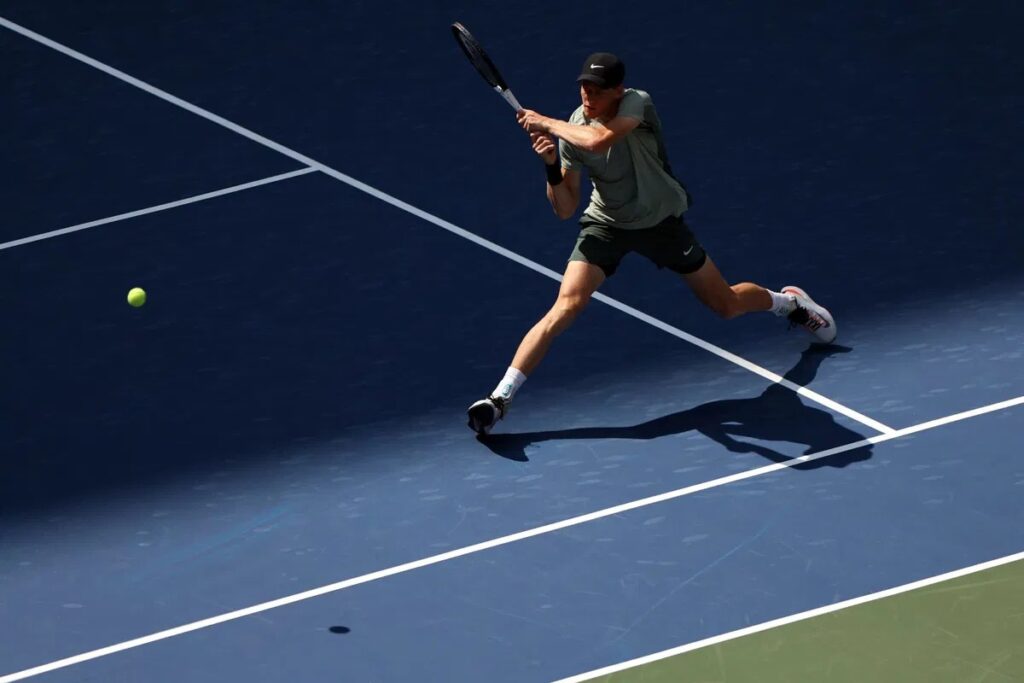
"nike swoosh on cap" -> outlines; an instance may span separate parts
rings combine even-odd
[[[590,68],[594,69],[605,68],[605,66],[603,65],[590,64]]]

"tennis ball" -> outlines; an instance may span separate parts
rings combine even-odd
[[[146,292],[141,288],[135,287],[130,289],[127,296],[127,302],[132,306],[137,308],[143,306],[146,301]]]

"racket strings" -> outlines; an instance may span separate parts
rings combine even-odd
[[[461,48],[471,63],[488,84],[500,92],[506,91],[508,87],[500,73],[480,44],[476,40],[461,24],[456,23],[452,27],[452,31]]]

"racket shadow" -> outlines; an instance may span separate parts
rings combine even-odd
[[[864,435],[836,422],[832,413],[803,403],[794,391],[774,383],[757,397],[714,401],[635,425],[618,427],[593,427],[508,434],[493,434],[477,439],[495,454],[514,461],[529,461],[525,451],[546,441],[584,439],[624,439],[647,440],[694,431],[702,434],[735,453],[753,453],[776,463],[791,461],[792,457],[746,439],[804,444],[806,455],[865,439]],[[825,358],[852,351],[849,347],[812,345],[802,353],[799,360],[785,375],[786,379],[801,386],[810,384]],[[823,466],[840,467],[871,458],[872,446],[868,444],[833,456],[795,465],[793,469],[812,469]]]

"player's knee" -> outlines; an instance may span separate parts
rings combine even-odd
[[[572,294],[560,294],[554,305],[548,315],[549,323],[556,328],[561,328],[572,322],[585,307],[588,301],[588,297]]]
[[[559,296],[558,304],[563,310],[568,315],[575,317],[587,306],[590,297],[582,294],[567,294]]]

